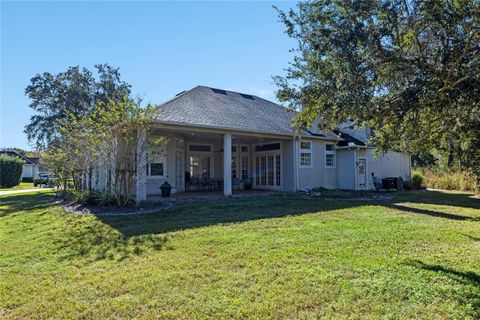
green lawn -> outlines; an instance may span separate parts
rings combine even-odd
[[[72,215],[50,202],[51,192],[41,192],[34,194],[0,196],[0,318],[11,319],[79,318],[102,319],[113,318],[200,319],[204,318],[267,319],[365,318],[414,319],[480,319],[480,199],[461,193],[422,192],[399,194],[394,201],[380,203],[314,199],[306,200],[291,196],[274,196],[255,199],[191,203],[161,213],[141,216],[103,217]]]
[[[14,187],[10,188],[0,188],[0,191],[5,191],[18,190],[34,188],[33,182],[21,182],[20,184]]]

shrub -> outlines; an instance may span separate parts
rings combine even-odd
[[[33,183],[33,177],[29,177],[31,178],[22,178],[22,182],[27,183]]]
[[[411,190],[412,188],[412,183],[409,181],[403,181],[403,189],[406,190]]]
[[[112,204],[115,200],[110,192],[104,190],[100,192],[94,192],[93,195],[93,204],[103,206],[107,206]]]
[[[411,183],[412,188],[415,189],[420,189],[422,186],[424,178],[423,178],[422,174],[418,172],[414,172],[412,176]]]
[[[79,191],[73,190],[75,191],[71,191],[71,197],[74,203],[79,204],[85,204],[91,201],[91,193],[87,191]]]
[[[17,186],[21,182],[21,178],[22,174],[24,161],[17,157],[11,156],[4,154],[0,154],[0,187],[4,187],[7,188]]]
[[[478,191],[480,187],[478,183],[475,175],[470,172],[466,171],[450,170],[444,170],[423,168],[419,170],[424,177],[424,183],[428,188],[448,190],[469,191]]]

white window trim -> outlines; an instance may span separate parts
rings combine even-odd
[[[249,165],[252,170],[250,178],[251,178],[252,182],[254,188],[258,188],[270,190],[282,190],[284,184],[283,165],[284,167],[283,146],[281,140],[268,141],[268,142],[252,144],[249,148],[249,151],[251,151],[249,162]],[[273,156],[280,155],[280,185],[276,185],[276,179],[274,176],[274,180],[275,186],[266,186],[261,184],[257,185],[256,182],[256,169],[257,171],[256,162],[256,156],[267,156],[272,154]],[[274,144],[279,143],[281,148],[276,150],[260,151],[256,151],[256,146],[268,144]],[[275,157],[274,160],[275,163]]]
[[[154,161],[150,161],[150,160],[147,154],[147,158],[146,179],[150,180],[151,179],[163,179],[168,178],[167,173],[167,146],[165,143],[165,145],[161,147],[165,149],[164,150],[159,152],[163,152],[163,155],[160,156],[158,160]],[[162,163],[163,165],[163,175],[156,175],[152,176],[151,173],[151,164],[153,163]]]
[[[165,156],[162,160],[154,162],[148,162],[147,171],[147,179],[162,179],[167,178],[166,172],[167,170],[167,163],[166,158]],[[156,164],[159,163],[163,164],[163,175],[151,175],[151,164],[154,163]]]
[[[313,142],[308,140],[300,140],[299,143],[299,150],[298,154],[299,166],[301,168],[312,168],[313,166],[313,146]],[[310,154],[310,165],[302,165],[301,162],[301,155],[302,153],[306,153]],[[301,144],[304,142],[308,143],[310,144],[310,148],[308,149],[301,148]]]
[[[331,143],[326,143],[325,146],[325,168],[328,169],[336,169],[337,157],[336,151],[335,144]],[[332,166],[328,166],[327,163],[327,155],[333,155],[334,157],[334,165]],[[331,145],[333,146],[333,150],[327,150],[327,145]]]

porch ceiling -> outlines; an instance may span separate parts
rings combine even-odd
[[[219,132],[212,132],[195,130],[175,129],[171,129],[155,128],[150,131],[151,134],[157,135],[161,135],[167,133],[167,132],[179,134],[185,138],[185,140],[192,142],[201,142],[206,140],[211,141],[217,140],[221,143],[223,134]],[[263,136],[256,134],[248,135],[250,134],[236,134],[232,133],[232,144],[253,144],[267,142],[274,140],[291,140],[284,137]]]

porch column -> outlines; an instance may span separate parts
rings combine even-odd
[[[137,151],[136,184],[136,202],[137,204],[141,202],[146,201],[147,186],[146,182],[147,150],[146,151],[147,145],[146,141],[147,139],[147,135],[145,130],[139,129],[137,133]]]
[[[223,137],[224,162],[223,168],[224,190],[224,196],[228,196],[232,195],[232,138],[231,134],[224,134]]]

